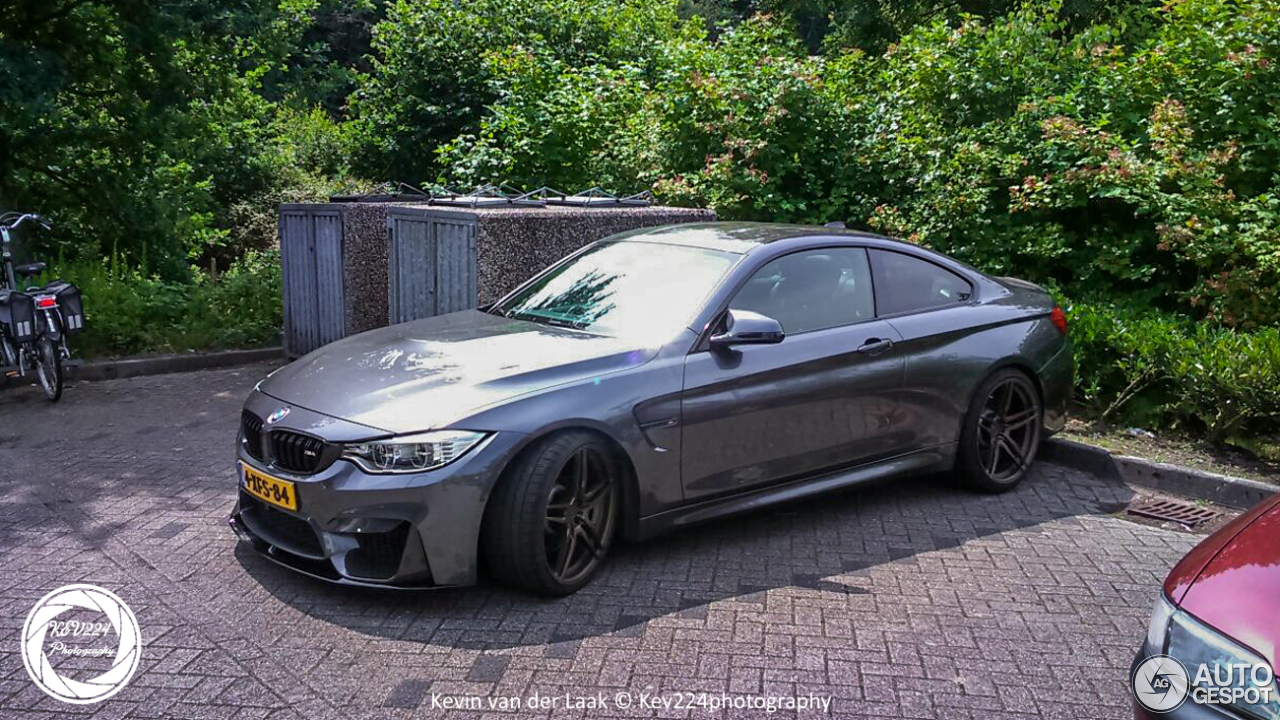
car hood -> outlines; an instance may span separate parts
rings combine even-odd
[[[325,346],[276,371],[258,387],[260,391],[282,402],[398,435],[446,427],[478,409],[522,395],[569,382],[590,378],[647,362],[657,350],[637,348],[635,342],[468,310],[387,327],[355,335]]]
[[[1269,661],[1273,668],[1277,667],[1277,650],[1280,646],[1280,621],[1277,612],[1277,600],[1280,596],[1280,502],[1272,501],[1268,509],[1257,515],[1234,534],[1204,566],[1181,599],[1181,607],[1204,622],[1258,652]]]

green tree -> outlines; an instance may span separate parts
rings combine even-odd
[[[434,160],[435,148],[463,133],[475,132],[488,107],[499,95],[492,81],[490,57],[520,51],[555,58],[574,66],[590,63],[614,67],[649,64],[653,45],[682,31],[684,25],[676,15],[674,3],[626,0],[583,3],[566,0],[477,0],[463,4],[448,0],[398,1],[387,10],[387,19],[374,28],[374,69],[363,77],[353,103],[361,142],[359,171],[369,177],[418,183],[434,179],[439,169]]]
[[[0,160],[0,204],[35,209],[56,219],[56,240],[40,238],[44,251],[73,256],[115,255],[173,278],[185,275],[187,262],[219,244],[225,236],[217,215],[226,204],[269,187],[277,170],[270,128],[272,107],[259,93],[262,76],[289,54],[312,9],[308,0],[242,2],[234,5],[218,2],[155,3],[144,0],[57,0],[44,4],[5,0],[0,6]]]

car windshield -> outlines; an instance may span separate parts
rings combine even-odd
[[[508,317],[585,330],[606,335],[658,334],[673,331],[691,320],[701,304],[730,267],[741,257],[737,254],[703,248],[634,241],[601,243],[544,276],[490,311]]]

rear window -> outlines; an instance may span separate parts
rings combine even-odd
[[[882,316],[941,307],[966,301],[972,296],[973,286],[961,276],[936,264],[906,254],[890,251],[873,249],[869,251],[874,281],[877,314]]]

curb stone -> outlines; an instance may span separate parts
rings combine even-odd
[[[68,380],[93,381],[172,373],[224,367],[274,360],[286,360],[282,347],[275,346],[264,348],[222,351],[207,353],[191,353],[84,362],[67,366],[65,370]],[[21,379],[9,379],[0,375],[0,387],[24,383]]]
[[[231,366],[285,358],[283,348],[277,346],[246,350],[233,350],[208,353],[194,353],[88,362],[74,368],[68,368],[68,375],[75,380],[101,380],[171,373]]]
[[[1109,480],[1140,486],[1168,493],[1203,499],[1237,509],[1247,509],[1280,491],[1280,487],[1257,481],[1188,468],[1125,455],[1114,454],[1104,448],[1062,438],[1051,438],[1044,441],[1039,457],[1043,459],[1096,475]]]

